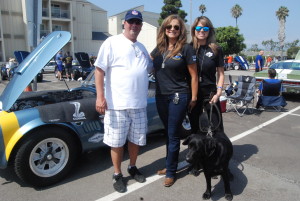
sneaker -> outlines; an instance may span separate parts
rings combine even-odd
[[[140,173],[136,166],[134,166],[127,169],[127,170],[131,177],[137,181],[137,182],[142,183],[146,181],[145,177]]]
[[[113,186],[116,191],[120,193],[122,193],[126,192],[127,188],[126,190],[126,185],[123,179],[123,175],[120,173],[117,175],[114,174],[113,177]]]
[[[68,79],[70,78],[66,79],[66,81],[71,81]]]
[[[71,81],[74,81],[73,77]]]

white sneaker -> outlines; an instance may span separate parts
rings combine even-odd
[[[74,81],[73,77],[72,80],[73,81]]]
[[[71,81],[68,79],[70,78],[66,79],[66,81]]]

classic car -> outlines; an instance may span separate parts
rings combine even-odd
[[[300,93],[300,60],[286,60],[284,61],[280,61],[276,63],[274,63],[268,68],[272,68],[276,70],[277,74],[276,78],[282,80],[283,82],[283,92],[290,93]],[[264,79],[268,78],[268,70],[264,70],[259,72],[254,73],[254,77],[256,77],[257,83],[258,84]]]
[[[95,67],[91,66],[89,56],[87,53],[83,52],[79,52],[75,53],[76,60],[78,61],[79,65],[73,65],[72,70],[74,74],[74,79],[76,80],[81,77],[84,80],[94,68]]]
[[[17,176],[22,180],[32,185],[41,187],[51,185],[63,179],[71,170],[79,154],[105,146],[103,142],[103,116],[100,116],[95,110],[96,93],[94,79],[94,72],[93,70],[79,88],[69,89],[23,92],[24,88],[30,83],[33,78],[65,44],[69,42],[71,36],[69,32],[61,31],[55,31],[48,35],[31,54],[26,57],[16,70],[16,74],[8,84],[0,96],[0,168],[6,168],[12,165]],[[147,113],[148,115],[148,134],[164,128],[157,114],[155,99],[155,82],[151,79],[149,86]]]

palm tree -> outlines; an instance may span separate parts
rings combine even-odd
[[[206,11],[206,6],[203,4],[202,3],[199,7],[199,11],[200,11],[202,15],[203,17],[203,15]]]
[[[285,27],[286,17],[289,16],[289,14],[288,16],[289,11],[287,7],[281,6],[278,10],[277,12],[276,10],[276,16],[278,17],[279,23],[279,28],[278,37],[280,45],[281,53],[281,60],[283,56],[283,51],[285,36]]]
[[[236,28],[237,26],[237,18],[239,18],[242,14],[243,9],[237,4],[233,7],[232,7],[231,11],[232,17],[234,17],[236,20]]]

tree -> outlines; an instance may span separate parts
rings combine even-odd
[[[278,17],[279,23],[279,28],[278,37],[280,45],[281,53],[281,59],[283,56],[283,52],[285,36],[285,26],[286,18],[288,15],[289,11],[287,7],[281,6],[278,10],[277,12],[276,10],[276,16]]]
[[[287,51],[287,58],[290,59],[295,59],[296,56],[300,49],[300,47],[294,47],[296,46],[289,48]]]
[[[239,29],[236,27],[229,26],[227,27],[222,27],[216,28],[216,39],[218,44],[222,47],[225,56],[226,55],[234,54],[238,54],[247,46],[242,42],[244,42],[244,38],[242,34],[239,34]]]
[[[262,43],[261,44],[266,48],[264,49],[269,50],[274,51],[278,45],[278,42],[276,42],[271,39],[270,40],[262,41]]]
[[[233,7],[232,7],[231,11],[232,17],[234,17],[236,20],[236,28],[237,26],[237,20],[242,14],[243,9],[237,4]]]
[[[186,22],[188,21],[184,18],[188,15],[187,14],[184,10],[179,9],[182,7],[181,0],[164,0],[164,4],[165,4],[162,8],[162,12],[160,13],[160,17],[158,21],[159,25],[161,25],[162,21],[167,17],[172,14],[177,14]]]
[[[256,52],[259,51],[258,44],[254,44],[247,50],[252,51]]]
[[[206,11],[206,6],[203,4],[202,3],[199,7],[199,11],[200,11],[202,15],[203,17],[203,15]]]

